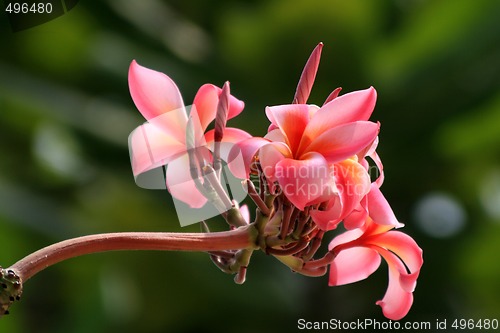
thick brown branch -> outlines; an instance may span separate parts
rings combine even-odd
[[[211,251],[234,250],[249,248],[254,248],[257,236],[257,232],[253,226],[248,226],[229,231],[209,233],[165,233],[133,232],[90,235],[67,240],[51,245],[29,255],[19,261],[10,267],[20,278],[23,283],[42,270],[59,262],[75,257],[87,254],[109,251],[132,250],[190,251]]]

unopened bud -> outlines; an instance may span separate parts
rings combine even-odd
[[[299,81],[295,94],[293,101],[294,104],[306,104],[313,86],[316,75],[319,65],[323,43],[319,43],[315,48],[311,54],[304,68]]]

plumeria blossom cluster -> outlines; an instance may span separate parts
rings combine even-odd
[[[229,224],[230,229],[247,228],[254,239],[253,246],[245,249],[209,252],[211,259],[224,272],[236,274],[235,281],[242,284],[252,251],[261,250],[275,257],[294,271],[309,276],[321,276],[329,272],[329,286],[337,286],[363,280],[373,273],[384,259],[388,263],[389,284],[385,295],[378,302],[387,318],[398,321],[407,314],[413,302],[413,293],[423,261],[422,251],[412,238],[397,229],[402,227],[380,189],[384,180],[383,165],[376,151],[380,124],[369,120],[375,107],[377,95],[374,87],[341,95],[340,87],[334,90],[321,107],[307,103],[319,64],[322,47],[321,42],[313,51],[303,71],[292,103],[267,107],[265,113],[271,124],[263,137],[254,137],[244,131],[226,126],[227,121],[242,112],[245,104],[230,94],[228,82],[221,88],[207,84],[200,88],[188,113],[176,84],[165,74],[143,67],[133,61],[129,71],[129,86],[134,103],[148,122],[136,129],[129,138],[133,171],[137,179],[151,171],[163,167],[164,185],[174,198],[185,203],[194,210],[212,204]],[[231,175],[242,180],[243,187],[258,208],[252,221],[247,205],[241,206],[229,196],[224,180],[226,176],[224,170],[230,170]],[[329,241],[328,250],[323,256],[316,255],[329,232],[336,229],[336,236]],[[204,232],[211,232],[202,220]],[[212,122],[215,127],[207,131]]]

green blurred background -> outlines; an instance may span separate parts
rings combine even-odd
[[[320,41],[325,43],[319,74],[309,102],[321,105],[331,90],[341,85],[345,92],[375,86],[379,95],[373,119],[382,122],[379,151],[385,165],[386,180],[382,189],[405,228],[424,250],[425,261],[415,294],[414,306],[404,321],[424,321],[495,318],[500,319],[500,20],[500,1],[490,0],[285,1],[82,0],[73,10],[51,22],[13,34],[4,13],[0,15],[0,264],[5,267],[39,248],[70,237],[112,231],[199,231],[199,225],[180,228],[168,193],[137,188],[131,174],[127,145],[128,134],[143,121],[128,93],[127,72],[132,58],[145,66],[167,73],[178,85],[188,105],[199,87],[207,81],[219,85],[229,79],[233,94],[247,102],[244,113],[230,124],[262,136],[268,126],[263,107],[291,102],[302,67],[312,49]],[[297,320],[321,321],[366,318],[385,320],[375,302],[383,296],[387,285],[387,271],[384,265],[368,280],[338,288],[327,287],[327,278],[306,278],[292,273],[272,258],[260,253],[254,254],[245,285],[235,285],[231,277],[220,272],[203,253],[122,252],[91,255],[71,260],[47,269],[26,284],[23,300],[12,308],[11,315],[0,320],[0,332],[18,333],[31,332],[288,332],[297,330]]]

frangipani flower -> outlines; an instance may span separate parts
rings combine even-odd
[[[334,238],[329,245],[329,250],[337,255],[330,266],[329,286],[335,286],[347,284],[363,280],[373,273],[379,267],[382,257],[387,262],[389,270],[389,286],[382,300],[379,300],[376,304],[381,306],[384,314],[388,319],[398,320],[404,317],[408,312],[413,302],[413,293],[420,270],[423,263],[422,251],[411,237],[399,231],[393,231],[391,226],[377,224],[372,218],[368,217],[363,227],[348,231]]]
[[[186,203],[194,208],[202,207],[208,199],[197,189],[191,173],[187,150],[194,147],[187,147],[187,137],[191,137],[194,141],[194,146],[205,159],[211,159],[209,149],[214,143],[214,130],[206,131],[209,124],[215,119],[221,88],[208,84],[203,85],[197,92],[189,116],[176,84],[167,75],[141,66],[134,60],[131,64],[129,70],[129,86],[131,95],[135,105],[148,122],[134,130],[130,136],[129,142],[133,172],[136,179],[140,184],[140,176],[163,165],[168,165],[166,172],[166,183],[173,197]],[[234,143],[250,137],[248,133],[235,128],[225,128],[222,142]],[[233,118],[244,109],[244,103],[230,95],[227,119]],[[192,119],[192,133],[187,132],[188,118]],[[227,151],[222,153],[227,157]]]
[[[376,90],[372,88],[354,92],[335,98],[320,108],[314,105],[294,104],[270,107],[266,108],[266,114],[271,122],[270,130],[264,138],[251,138],[242,142],[238,145],[242,152],[245,164],[249,166],[256,153],[266,178],[271,184],[277,182],[288,199],[298,208],[302,210],[309,205],[325,201],[338,192],[336,180],[333,174],[343,174],[347,185],[342,183],[341,187],[357,186],[360,193],[356,198],[358,202],[368,191],[370,182],[367,176],[359,175],[367,173],[353,157],[362,150],[371,145],[378,135],[379,124],[367,121],[374,109],[376,98]],[[243,178],[247,177],[249,168],[246,174],[239,174]],[[351,170],[346,173],[346,168]]]
[[[228,210],[217,209],[234,231],[248,230],[251,240],[251,247],[208,252],[213,262],[224,272],[234,274],[236,283],[243,283],[251,254],[258,248],[273,256],[296,272],[309,276],[325,275],[330,267],[329,285],[333,286],[346,284],[365,279],[379,267],[382,257],[387,262],[389,270],[389,285],[384,297],[378,302],[387,318],[397,320],[405,317],[413,302],[413,291],[423,262],[422,251],[411,237],[391,229],[402,227],[380,189],[384,180],[383,164],[376,152],[380,124],[369,120],[375,106],[377,94],[373,87],[339,96],[340,88],[335,89],[321,107],[307,103],[318,67],[322,46],[321,42],[312,53],[301,76],[292,104],[266,107],[266,115],[270,122],[267,134],[263,137],[252,137],[244,131],[226,127],[226,120],[240,114],[244,103],[229,95],[228,84],[221,89],[212,85],[202,85],[196,96],[189,116],[176,85],[165,75],[131,63],[129,75],[130,91],[136,105],[148,121],[131,134],[130,143],[133,169],[138,182],[141,176],[167,164],[166,183],[173,196],[195,208],[203,206],[209,197],[211,201],[226,197],[224,208],[231,206]],[[252,223],[247,205],[240,206],[238,200],[231,201],[222,188],[213,186],[222,179],[220,157],[227,161],[234,176],[244,179],[245,190],[258,208]],[[329,244],[329,251],[320,258],[316,256],[328,231],[336,228],[342,222],[347,231],[335,237]],[[370,163],[375,164],[379,175],[372,183]],[[207,131],[208,126],[215,118],[215,130]],[[193,216],[194,222],[200,221],[199,216]],[[186,213],[192,216],[194,210],[190,209]],[[205,232],[211,232],[203,222]],[[230,146],[221,147],[222,141]]]

